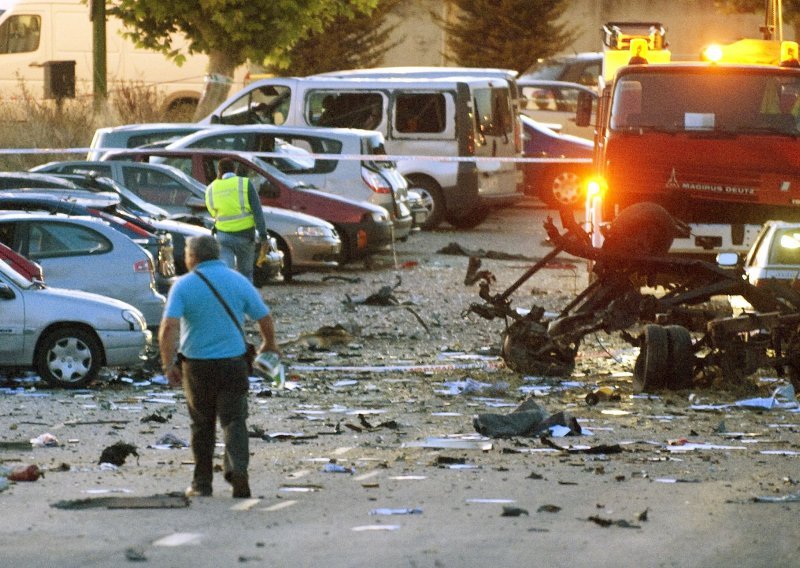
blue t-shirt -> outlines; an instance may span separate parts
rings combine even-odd
[[[164,317],[180,318],[180,352],[186,357],[192,359],[217,359],[241,356],[246,351],[241,333],[217,298],[205,282],[191,271],[182,277],[172,286],[168,295]],[[227,267],[222,260],[211,260],[200,263],[195,269],[202,272],[222,297],[242,326],[245,313],[251,320],[259,320],[270,313],[259,292],[243,275]]]

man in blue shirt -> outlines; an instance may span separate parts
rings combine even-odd
[[[186,243],[186,264],[189,271],[171,287],[159,331],[159,345],[164,374],[172,386],[184,386],[191,423],[191,444],[196,464],[192,484],[186,491],[187,496],[208,496],[212,494],[213,460],[217,416],[220,421],[225,442],[224,477],[233,486],[233,497],[246,498],[251,496],[248,478],[249,442],[246,421],[248,410],[248,364],[244,357],[246,346],[243,330],[245,317],[257,322],[262,340],[258,352],[278,351],[271,313],[259,293],[245,277],[226,266],[220,258],[220,244],[210,235],[189,238]]]

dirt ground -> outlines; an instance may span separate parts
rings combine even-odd
[[[181,392],[162,386],[150,365],[138,370],[108,371],[102,381],[85,391],[53,391],[32,380],[7,380],[0,391],[0,467],[37,464],[46,474],[35,482],[13,482],[0,493],[2,566],[115,566],[137,561],[159,566],[225,566],[244,563],[267,566],[558,566],[797,566],[800,547],[796,529],[800,499],[800,419],[796,409],[753,410],[735,402],[769,395],[783,383],[767,370],[744,383],[646,396],[631,392],[631,370],[638,350],[602,333],[585,338],[575,373],[567,380],[520,376],[504,367],[496,354],[503,323],[463,315],[469,304],[478,300],[476,287],[463,285],[468,257],[439,252],[449,245],[519,255],[509,260],[483,259],[498,279],[497,292],[514,282],[530,264],[548,251],[541,225],[548,212],[532,205],[495,214],[479,228],[465,233],[446,229],[416,235],[367,267],[357,265],[329,274],[303,274],[294,282],[261,289],[274,314],[288,369],[286,388],[281,390],[254,379],[250,407],[252,500],[233,500],[220,474],[213,497],[185,500],[169,493],[182,491],[190,481],[189,422]],[[530,398],[548,415],[563,412],[577,420],[581,436],[491,438],[478,435],[473,422],[477,415],[506,415]],[[513,305],[557,310],[586,284],[586,270],[580,260],[564,257],[520,288]],[[102,451],[118,442],[136,447],[120,466],[100,465]],[[614,387],[614,397],[589,406],[585,395],[602,386]],[[390,299],[385,305],[367,305],[362,302],[374,293]],[[47,433],[57,440],[55,447],[30,444]]]

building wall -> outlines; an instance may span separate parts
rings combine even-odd
[[[657,21],[665,26],[670,48],[675,55],[692,57],[698,55],[703,47],[713,42],[729,42],[745,37],[760,37],[759,28],[764,22],[764,13],[751,15],[731,15],[718,12],[714,7],[714,0],[572,0],[563,17],[565,22],[573,22],[579,35],[567,53],[601,50],[601,26],[608,21]],[[405,39],[387,54],[383,65],[444,65],[444,35],[435,23],[431,12],[447,17],[450,2],[439,0],[408,0],[398,8],[395,17],[399,25],[394,34]],[[794,39],[792,26],[784,26],[784,39]]]

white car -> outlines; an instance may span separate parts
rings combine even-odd
[[[0,213],[0,241],[16,252],[41,265],[47,282],[53,286],[86,291],[118,299],[134,306],[144,314],[148,327],[156,328],[159,324],[166,300],[164,296],[156,291],[153,258],[150,253],[104,221],[91,217],[66,216],[61,214],[14,212]]]
[[[26,279],[0,259],[0,312],[2,319],[0,326],[0,368],[35,369],[41,378],[54,386],[69,387],[81,387],[95,379],[101,367],[133,366],[141,363],[141,353],[152,337],[141,312],[129,304],[99,295],[73,290],[54,288]]]

